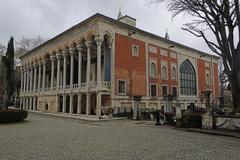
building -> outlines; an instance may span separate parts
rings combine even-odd
[[[158,36],[142,30],[136,27],[136,19],[128,16],[121,16],[116,20],[101,14],[96,14],[74,26],[27,53],[21,57],[22,65],[21,87],[20,102],[22,108],[32,110],[37,110],[47,112],[63,112],[65,113],[92,116],[99,118],[107,108],[124,108],[131,110],[135,105],[133,98],[135,96],[141,96],[140,108],[159,108],[164,107],[165,111],[169,111],[173,110],[176,103],[180,103],[184,110],[191,102],[200,107],[204,107],[204,102],[202,96],[202,91],[209,90],[213,91],[212,98],[215,99],[219,96],[218,73],[217,65],[218,61],[218,57],[211,55],[172,41]],[[169,95],[176,98],[171,99]]]

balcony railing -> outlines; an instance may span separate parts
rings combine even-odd
[[[36,93],[42,93],[47,92],[47,93],[57,91],[57,90],[60,91],[83,91],[89,89],[94,89],[92,90],[99,88],[97,89],[102,89],[107,90],[105,89],[110,89],[111,85],[111,82],[107,81],[103,81],[99,82],[95,81],[92,81],[88,83],[82,83],[79,85],[80,84],[69,85],[56,87],[55,85],[53,88],[49,87],[51,88],[46,88],[45,87],[44,92],[42,92],[42,88],[39,89],[41,90],[36,89],[35,92]],[[33,91],[32,91],[26,91],[21,93],[23,95],[35,94],[34,93]]]

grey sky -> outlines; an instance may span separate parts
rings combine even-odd
[[[195,37],[185,31],[181,30],[182,24],[190,20],[188,16],[178,16],[177,18],[171,19],[171,13],[167,11],[163,5],[146,5],[148,0],[0,0],[0,43],[6,45],[10,36],[14,36],[16,40],[23,36],[27,37],[31,37],[39,35],[45,38],[51,38],[56,35],[87,18],[98,12],[113,18],[117,17],[118,12],[121,2],[122,13],[133,17],[137,19],[137,27],[160,36],[164,37],[167,28],[171,40],[178,42],[203,51],[211,53],[211,52],[205,44],[203,40]]]

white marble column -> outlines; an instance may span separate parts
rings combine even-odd
[[[100,37],[96,37],[95,40],[97,44],[97,80],[98,88],[102,87],[101,86],[101,48],[103,40],[104,39]]]
[[[36,107],[36,97],[34,97],[33,100],[33,110],[36,111],[37,110]]]
[[[62,55],[61,54],[57,54],[57,84],[56,89],[59,90],[60,84],[60,73],[61,65],[61,61]]]
[[[41,85],[42,79],[41,80],[42,76],[41,78],[42,75],[42,62],[39,61],[38,64],[39,69],[38,70],[38,91],[39,93],[41,89]]]
[[[26,67],[24,65],[24,69],[23,82],[23,92],[26,92]]]
[[[23,90],[24,78],[23,79],[24,75],[24,69],[22,65],[21,70],[21,89],[20,90],[22,94]]]
[[[29,110],[32,110],[33,106],[32,105],[32,99],[34,98],[30,97],[29,108]]]
[[[81,83],[81,82],[82,74],[81,76],[82,72],[81,73],[82,69],[82,58],[83,44],[79,44],[77,45],[78,53],[78,87],[80,87]]]
[[[76,51],[74,48],[72,48],[68,51],[70,51],[71,58],[70,65],[70,87],[73,88],[73,87],[74,81],[73,83],[74,79],[74,55]]]
[[[70,95],[70,99],[69,112],[71,114],[73,114],[73,95]]]
[[[26,88],[28,94],[29,92],[29,79],[30,75],[29,70],[30,69],[28,65],[27,70],[27,81],[26,79],[27,85],[26,83],[27,86],[27,90]]]
[[[34,66],[34,79],[33,90],[34,94],[36,92],[36,88],[37,76],[37,63],[35,63]]]
[[[57,58],[53,55],[49,58],[51,58],[51,89],[53,92],[54,78],[54,71],[55,67],[54,67],[56,59]]]
[[[86,93],[86,115],[90,115],[90,93]]]
[[[101,92],[98,92],[96,98],[97,98],[96,101],[96,111],[97,113],[96,114],[99,119],[101,116]]]
[[[43,69],[42,82],[42,91],[43,93],[45,89],[45,85],[46,71],[46,66],[47,60],[45,59],[42,60],[43,65]]]
[[[63,111],[62,109],[63,113],[66,113],[66,95],[63,95]]]
[[[63,88],[65,89],[66,88],[66,84],[67,72],[67,52],[68,54],[67,50],[64,50],[63,53],[63,59],[64,57],[63,64]]]
[[[81,114],[81,101],[82,103],[81,98],[82,98],[80,93],[78,96],[78,103],[77,114]]]
[[[31,64],[30,69],[30,94],[33,90],[32,91],[33,88],[33,66]]]
[[[89,87],[90,80],[90,76],[91,64],[91,52],[92,42],[91,41],[87,41],[86,43],[87,49],[87,69],[86,78],[87,86]]]

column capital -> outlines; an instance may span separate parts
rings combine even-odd
[[[51,61],[55,61],[56,60],[56,56],[55,55],[51,55],[50,57]]]
[[[47,59],[42,59],[42,63],[44,66],[47,62]]]
[[[94,44],[90,41],[86,41],[85,44],[87,47],[87,48],[91,48],[93,45]]]
[[[38,65],[38,64],[37,62],[33,64],[33,65],[35,69]]]
[[[79,52],[83,51],[84,49],[84,44],[77,44],[77,46],[76,47]]]
[[[76,49],[72,47],[72,48],[69,49],[69,53],[72,55],[74,55],[76,53]]]
[[[104,39],[101,37],[96,37],[95,40],[97,44],[97,46],[101,46]]]
[[[64,57],[68,55],[69,52],[68,49],[64,49],[66,50],[63,50],[62,54]]]
[[[57,53],[59,54],[56,54],[56,57],[59,61],[62,57],[62,54],[61,53]]]

